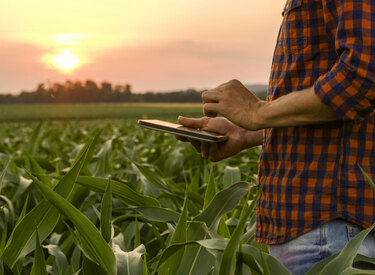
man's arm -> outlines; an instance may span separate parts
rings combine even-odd
[[[313,86],[304,90],[293,92],[285,96],[279,98],[272,102],[259,104],[258,113],[259,123],[259,128],[269,128],[278,127],[297,126],[317,124],[338,120],[340,119],[339,115],[330,107],[322,102],[316,95]]]
[[[222,115],[240,127],[250,130],[257,130],[267,128],[297,126],[315,124],[337,120],[341,119],[333,109],[323,103],[316,95],[313,87],[304,90],[293,92],[270,102],[261,100],[248,90],[242,83],[237,80],[232,80],[223,84],[216,88],[203,93],[202,98],[205,103],[203,107],[205,115],[214,116],[218,113]]]

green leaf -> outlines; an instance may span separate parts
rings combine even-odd
[[[359,248],[366,237],[375,227],[375,224],[369,228],[360,232],[359,234],[349,241],[340,253],[335,257],[326,262],[324,266],[318,265],[322,267],[320,271],[314,266],[309,270],[307,274],[313,274],[312,272],[319,271],[321,275],[325,275],[340,274],[346,269],[351,268]]]
[[[43,247],[47,249],[49,254],[53,256],[54,256],[52,269],[50,272],[53,274],[58,274],[62,273],[63,274],[67,274],[72,273],[71,268],[68,263],[67,259],[60,246],[54,245],[55,244],[50,244]]]
[[[138,247],[140,244],[141,246],[140,236],[140,232],[139,227],[138,220],[136,217],[135,222],[134,239],[134,249]]]
[[[92,261],[88,258],[84,256],[82,264],[82,267],[83,275],[93,275],[91,274],[100,275],[106,275],[107,273],[97,264]]]
[[[171,239],[170,245],[176,244],[179,243],[185,243],[187,240],[187,206],[188,204],[187,195],[186,193],[185,197],[182,213],[176,226],[176,228],[173,235]],[[184,248],[173,254],[173,256],[171,257],[159,267],[158,272],[161,274],[172,274],[170,275],[176,274],[180,264],[180,262],[183,256],[184,252]]]
[[[262,266],[263,270],[263,274],[266,275],[270,275],[269,267],[268,266],[266,260],[265,262],[264,253],[262,251],[260,247],[259,248],[259,252],[261,259]]]
[[[374,266],[375,268],[375,258],[370,258],[360,254],[357,254],[353,262],[355,263],[360,262],[358,263],[363,263]]]
[[[148,275],[149,273],[147,265],[147,260],[146,253],[144,253],[143,264],[143,275]]]
[[[310,268],[306,274],[307,275],[311,275],[320,274],[321,270],[327,265],[327,263],[331,262],[333,259],[337,257],[339,253],[335,253],[337,254],[332,255],[329,257],[322,260],[317,263],[312,267]]]
[[[108,182],[107,187],[104,193],[102,201],[101,213],[100,222],[100,227],[101,233],[104,239],[107,243],[111,241],[112,235],[112,222],[111,224],[112,216],[112,194],[111,185],[111,181],[109,178]]]
[[[194,222],[202,222],[206,225],[208,229],[212,229],[215,231],[221,217],[225,214],[233,210],[239,202],[242,197],[250,190],[250,184],[246,182],[239,182],[217,193],[205,210],[200,214],[194,218]],[[199,245],[191,245],[186,248],[183,258],[182,258],[178,273],[185,274],[195,274],[198,272],[208,273],[211,269],[214,262],[213,256]],[[187,241],[196,241],[204,239],[207,233],[198,223],[190,223],[187,230],[188,234]]]
[[[374,270],[369,270],[359,269],[351,267],[346,268],[342,273],[339,274],[342,275],[355,275],[362,274],[360,275],[365,274],[371,274],[373,275],[375,273]]]
[[[99,136],[102,130],[96,130],[95,132],[94,130],[93,136],[88,144],[87,142],[84,147],[79,151],[77,156],[71,165],[71,167],[74,167],[80,158],[84,155],[86,155],[85,158],[85,160],[82,166],[82,170],[86,169],[86,168],[92,159],[95,152],[95,145],[97,144]]]
[[[135,170],[141,178],[141,182],[145,182],[144,177],[150,183],[161,190],[168,194],[173,194],[170,189],[167,185],[165,181],[161,176],[147,168],[146,167],[134,162],[132,167],[135,167]]]
[[[215,227],[222,215],[226,214],[235,208],[241,198],[248,192],[250,188],[250,184],[246,182],[239,182],[217,193],[213,199],[204,211],[193,219],[196,221],[201,221],[205,222],[208,228]]]
[[[240,170],[238,167],[226,166],[224,171],[223,180],[223,184],[225,188],[237,182],[240,182],[241,180],[241,175]]]
[[[205,195],[203,209],[205,209],[212,200],[214,197],[216,193],[216,187],[214,175],[213,168],[213,166],[211,166],[209,179],[208,181],[206,190]]]
[[[113,245],[113,250],[115,254],[117,260],[118,266],[118,274],[125,275],[143,275],[143,263],[142,256],[145,252],[145,248],[143,244],[130,252],[126,252],[121,250],[121,248],[117,245]]]
[[[261,266],[252,255],[246,253],[240,252],[242,256],[243,263],[247,265],[250,269],[251,270],[251,274],[263,274],[263,269]]]
[[[225,238],[230,238],[230,232],[228,227],[226,223],[225,222],[224,217],[222,217],[219,222],[218,229],[218,234]]]
[[[0,176],[0,194],[1,194],[3,183],[4,177],[5,175],[11,160],[8,160],[8,161],[5,167],[1,173]]]
[[[27,152],[25,152],[26,156],[29,158],[32,168],[32,172],[33,172],[38,175],[38,176],[42,182],[46,184],[50,187],[52,187],[52,184],[49,178],[45,175],[45,171],[44,171],[33,157]]]
[[[160,207],[159,202],[154,198],[147,196],[145,196],[135,191],[125,184],[111,179],[112,191],[113,194],[123,200],[126,204],[134,206],[153,206]],[[78,176],[77,183],[82,185],[96,192],[104,192],[107,185],[107,179],[103,178],[94,177]]]
[[[235,266],[236,252],[238,249],[246,224],[246,222],[251,214],[253,214],[259,196],[262,191],[264,182],[258,189],[255,198],[249,207],[246,200],[242,211],[240,220],[232,235],[232,236],[227,246],[224,251],[222,258],[220,269],[220,274],[225,275],[234,274],[235,270]]]
[[[272,256],[268,254],[264,253],[262,253],[262,255],[267,266],[270,274],[285,275],[291,275],[290,271],[281,263],[275,258]],[[262,261],[259,251],[260,250],[251,245],[244,245],[243,243],[242,248],[242,252],[251,256],[256,260],[258,265],[261,265]]]
[[[375,193],[375,184],[369,177],[362,168],[362,167],[358,165],[363,175],[369,184],[370,184],[374,191]]]
[[[45,198],[55,207],[59,210],[59,212],[69,219],[73,223],[80,235],[86,246],[90,248],[90,254],[94,256],[96,260],[105,271],[109,274],[117,274],[116,263],[116,259],[111,249],[105,240],[104,240],[99,231],[92,223],[88,218],[61,196],[45,185],[29,173],[29,175],[33,180],[41,191]]]
[[[112,171],[112,167],[110,163],[110,157],[112,153],[112,143],[113,139],[110,139],[106,141],[105,142],[100,150],[95,157],[98,159],[97,164],[96,174],[103,175],[107,175],[111,173]]]
[[[37,126],[33,131],[31,135],[30,141],[28,145],[27,146],[27,150],[28,150],[30,154],[32,154],[36,151],[37,147],[37,139],[40,132],[41,127],[43,123],[43,121],[40,121]]]
[[[44,253],[41,245],[40,244],[38,231],[36,229],[36,245],[35,250],[34,263],[30,274],[33,275],[47,275],[46,264]]]
[[[21,220],[22,220],[25,215],[29,198],[29,195],[27,195],[23,208],[18,218],[15,226],[17,226]],[[2,253],[4,249],[6,242],[7,232],[7,228],[6,226],[4,231],[3,229],[1,240],[0,247],[0,253]]]
[[[46,200],[42,200],[39,204],[34,207],[21,221],[19,221],[13,230],[5,248],[1,256],[3,260],[12,269],[19,259],[22,258],[29,253],[34,250],[35,236],[35,229],[38,227],[39,237],[42,242],[53,230],[59,219],[59,212]],[[86,154],[82,154],[79,159],[73,167],[57,184],[54,189],[58,194],[65,198],[69,196],[85,160]],[[93,145],[91,140],[89,148]]]
[[[162,222],[174,222],[176,225],[180,217],[180,214],[172,210],[164,208],[156,207],[139,207],[135,208],[130,208],[133,210],[139,213],[145,218],[151,221]]]

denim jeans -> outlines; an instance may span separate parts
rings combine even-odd
[[[293,275],[305,274],[308,270],[318,262],[328,257],[341,251],[347,243],[350,240],[358,234],[364,228],[341,219],[337,219],[326,223],[294,239],[282,244],[272,245],[268,245],[270,254],[276,258],[286,266],[291,271]],[[371,258],[375,258],[375,234],[370,233],[364,241],[359,249],[358,253]]]

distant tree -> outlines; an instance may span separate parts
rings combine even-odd
[[[0,104],[15,103],[44,103],[87,102],[201,102],[201,93],[193,89],[189,89],[184,91],[175,91],[166,93],[149,91],[143,94],[133,93],[132,91],[132,87],[128,82],[124,85],[117,85],[113,87],[111,83],[106,81],[101,83],[99,88],[94,80],[87,80],[83,83],[80,81],[72,81],[68,80],[64,83],[48,83],[48,88],[45,83],[38,84],[35,90],[29,92],[23,91],[18,95],[16,96],[8,94],[4,95],[0,95]]]

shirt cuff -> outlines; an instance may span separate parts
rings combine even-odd
[[[315,94],[320,98],[323,103],[329,105],[342,119],[347,120],[359,121],[374,110],[375,94],[374,85],[373,81],[368,80],[361,77],[349,70],[349,67],[344,62],[340,61],[328,72],[318,78],[314,85]]]

